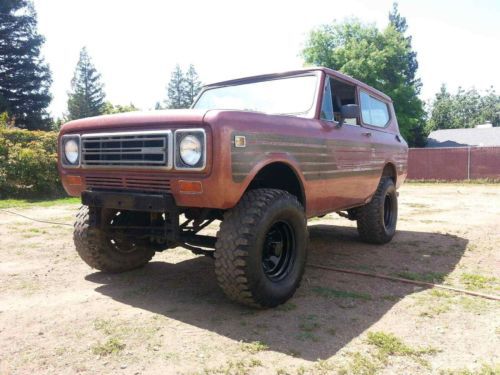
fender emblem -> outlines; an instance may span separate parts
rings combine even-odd
[[[240,148],[246,147],[246,138],[245,136],[241,136],[235,135],[234,138],[234,143],[235,147]]]

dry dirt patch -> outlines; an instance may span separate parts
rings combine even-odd
[[[258,311],[245,308],[228,302],[216,285],[211,260],[178,248],[158,255],[143,269],[118,275],[107,275],[88,268],[78,257],[73,247],[70,227],[45,225],[0,212],[0,374],[55,373],[115,373],[132,374],[181,373],[190,374],[303,373],[452,373],[468,369],[472,371],[500,371],[500,310],[498,302],[384,281],[308,268],[301,287],[290,302],[274,310]],[[499,295],[500,263],[500,189],[500,185],[407,184],[400,191],[400,219],[397,237],[385,247],[359,243],[354,224],[333,215],[310,221],[310,262],[437,282]],[[16,210],[31,217],[71,223],[77,205],[63,205],[55,207],[32,207]]]

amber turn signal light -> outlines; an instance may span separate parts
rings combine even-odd
[[[183,193],[188,193],[192,194],[197,193],[201,193],[203,192],[202,183],[199,181],[194,181],[180,180],[178,181],[180,192]]]
[[[70,185],[82,185],[82,181],[80,176],[69,175],[67,176],[66,177],[66,182]]]

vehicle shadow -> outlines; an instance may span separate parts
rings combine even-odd
[[[213,270],[213,260],[206,257],[196,257],[175,264],[153,261],[143,269],[117,275],[110,275],[99,272],[88,275],[86,279],[98,284],[96,291],[117,301],[177,320],[243,342],[261,341],[273,350],[310,360],[327,359],[379,320],[402,298],[423,289],[417,286],[360,276],[339,273],[307,267],[301,287],[292,300],[279,308],[261,311],[247,308],[228,301],[218,287]],[[355,228],[330,225],[310,225],[309,263],[374,272],[440,281],[455,268],[467,246],[467,240],[453,235],[411,231],[399,231],[391,243],[381,246],[360,243]]]

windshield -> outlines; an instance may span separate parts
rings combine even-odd
[[[203,92],[193,107],[196,109],[222,109],[239,110],[263,112],[268,114],[309,115],[313,108],[317,83],[317,75],[304,75],[242,84],[231,86],[218,87],[209,89]]]

